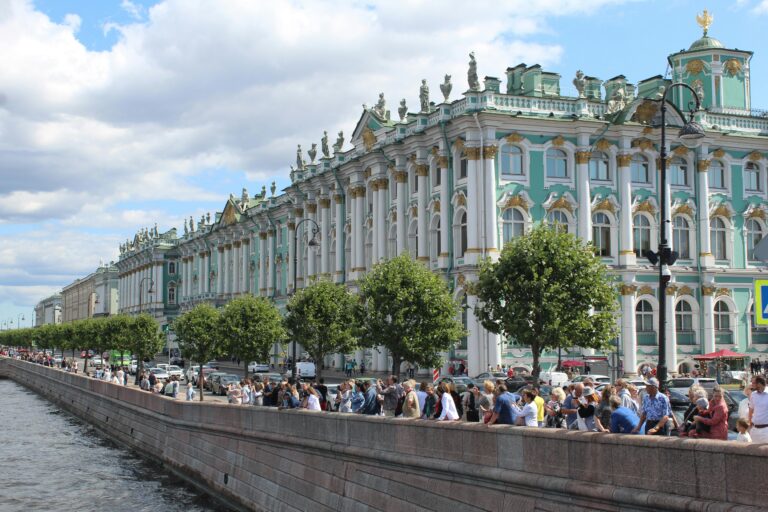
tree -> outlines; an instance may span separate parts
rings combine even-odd
[[[271,347],[282,340],[285,334],[280,313],[273,303],[264,297],[255,297],[251,295],[248,295],[234,299],[228,303],[220,314],[220,330],[221,336],[224,341],[224,349],[244,362],[246,378],[248,361],[268,361]]]
[[[287,304],[287,314],[284,321],[291,340],[295,343],[299,343],[310,355],[315,362],[318,379],[322,377],[323,360],[327,354],[348,352],[356,347],[356,339],[354,330],[357,299],[342,285],[324,281],[319,281],[298,291]]]
[[[181,351],[192,359],[198,361],[200,366],[199,371],[200,401],[203,401],[203,363],[217,356],[221,350],[221,346],[218,341],[219,313],[214,307],[208,304],[199,304],[191,310],[183,314],[174,321],[173,325]]]
[[[372,346],[385,346],[392,354],[392,373],[398,375],[402,361],[409,361],[424,367],[434,367],[440,364],[439,352],[446,351],[466,333],[458,318],[459,306],[453,299],[444,281],[421,264],[412,260],[409,254],[405,253],[395,258],[375,265],[372,269],[360,282],[359,303],[356,314],[360,328],[360,336],[363,343]]]
[[[152,316],[146,313],[133,317],[123,317],[117,316],[112,318],[113,322],[113,335],[120,341],[114,346],[124,346],[129,348],[137,357],[137,380],[143,369],[143,359],[153,356],[162,349],[164,341],[157,322]]]
[[[606,273],[606,268],[590,245],[585,245],[574,235],[543,225],[523,236],[515,238],[506,244],[497,263],[485,260],[481,266],[478,282],[472,286],[478,298],[475,314],[485,328],[494,333],[499,333],[522,346],[530,347],[533,359],[533,375],[537,378],[540,371],[539,360],[542,351],[576,346],[599,349],[606,348],[617,334],[616,319],[617,306],[616,293]]]

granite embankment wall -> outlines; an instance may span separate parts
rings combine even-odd
[[[474,510],[503,511],[647,510],[724,511],[765,510],[768,506],[768,486],[764,485],[768,462],[768,445],[754,446],[723,442],[655,438],[503,427],[490,428],[476,424],[398,420],[381,418],[176,401],[28,363],[0,358],[0,374],[21,383],[102,430],[117,441],[162,460],[173,469],[195,481],[215,495],[246,510],[299,511],[437,510],[454,512]],[[13,411],[2,411],[7,419]]]

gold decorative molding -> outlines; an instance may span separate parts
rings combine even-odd
[[[366,151],[371,151],[371,150],[377,141],[377,138],[373,131],[370,127],[366,126],[362,132],[362,137],[363,141]]]
[[[429,166],[425,164],[419,164],[415,166],[415,172],[416,176],[419,176],[424,177],[428,176],[429,170]]]
[[[746,217],[747,219],[754,218],[758,218],[764,220],[766,220],[766,216],[765,211],[761,208],[752,208],[749,212]]]
[[[727,296],[730,297],[731,295],[731,290],[727,288],[719,288],[715,293],[715,297]]]
[[[661,158],[659,157],[660,158],[656,158],[656,164],[657,170],[660,170],[661,164]],[[671,157],[667,157],[665,160],[665,163],[668,170],[670,165],[671,159]]]
[[[666,295],[669,296],[674,296],[676,293],[678,289],[676,285],[668,285],[666,289]]]
[[[619,288],[620,294],[624,296],[631,295],[633,295],[637,290],[637,286],[633,285],[625,284],[623,284],[619,286]]]
[[[742,66],[741,62],[736,59],[731,58],[725,61],[723,65],[727,73],[731,76],[738,74],[742,71]]]
[[[404,171],[397,171],[393,173],[394,178],[397,183],[407,183],[407,173]]]
[[[638,291],[638,295],[647,295],[654,296],[656,295],[655,290],[648,285],[643,285],[645,286],[640,287]]]
[[[388,178],[381,178],[378,180],[379,184],[379,189],[381,190],[385,190],[387,189],[389,185],[389,181]]]
[[[701,287],[701,291],[702,295],[707,296],[713,296],[716,290],[717,289],[713,286],[703,285]]]
[[[479,160],[480,158],[480,148],[478,147],[466,147],[462,150],[465,156],[468,160]]]
[[[436,156],[437,155],[439,151],[439,147],[435,146],[433,146],[431,150],[431,154],[434,156]]]
[[[762,159],[763,158],[763,154],[756,150],[750,153],[747,158],[752,162],[756,162]]]
[[[694,217],[694,212],[692,207],[687,203],[682,203],[676,207],[673,211],[673,215],[683,214],[687,215],[692,218]]]
[[[304,209],[302,208],[295,208],[294,211],[295,216],[298,218],[299,218],[303,217],[304,211]]]
[[[367,179],[372,175],[372,171],[370,167],[367,167],[364,171],[363,177],[365,178],[363,179]]]
[[[731,213],[729,209],[726,204],[722,203],[716,207],[712,212],[713,213],[709,216],[711,217],[716,216],[720,216],[724,217],[729,218],[731,217]]]
[[[632,146],[637,147],[645,151],[653,149],[653,143],[650,139],[644,138],[641,138],[632,140]]]
[[[394,211],[391,215],[391,222],[397,222],[397,213],[395,212]]]
[[[436,200],[433,205],[433,212],[438,213],[436,212],[440,212],[441,205],[439,200]]]
[[[573,211],[573,207],[565,197],[566,196],[561,196],[550,206],[549,211],[559,209],[564,209],[571,213],[572,215]]]
[[[407,159],[408,162],[415,162],[417,158],[417,156],[414,152],[413,154],[409,155]]]
[[[612,212],[610,213],[615,213],[615,208],[613,203],[607,198],[605,198],[597,204],[593,209],[593,211],[598,211],[602,210]]]
[[[557,147],[561,147],[565,144],[565,140],[562,135],[558,135],[551,141],[553,146]]]
[[[693,296],[693,291],[689,286],[685,285],[683,285],[678,289],[677,294],[679,296],[687,295],[688,296]]]
[[[463,287],[463,286],[466,282],[466,276],[462,273],[458,273],[456,277],[456,281],[458,286]]]
[[[518,194],[509,198],[505,204],[505,208],[518,207],[524,209],[528,214],[528,202],[524,199],[522,195]]]
[[[642,211],[647,212],[653,215],[657,214],[656,213],[656,209],[650,200],[646,199],[645,201],[638,203],[634,209],[634,212],[638,212]]]
[[[410,208],[409,213],[412,219],[418,217],[418,208],[415,206],[414,206]]]
[[[307,213],[311,214],[315,214],[317,211],[317,204],[315,203],[309,203],[307,204],[306,205],[306,209]]]
[[[618,166],[621,167],[630,167],[631,163],[632,155],[630,154],[619,154],[617,157]]]
[[[711,161],[709,160],[704,159],[698,161],[697,168],[699,172],[707,172],[710,166]]]
[[[683,157],[687,156],[689,151],[686,147],[681,145],[681,146],[676,147],[672,152],[675,156]]]
[[[644,127],[641,133],[643,134],[641,135],[648,135],[652,134],[653,129],[649,126],[645,126],[647,127]]]
[[[635,119],[642,124],[648,124],[652,121],[656,114],[659,107],[656,101],[645,100],[635,109]]]
[[[466,197],[463,195],[459,195],[457,199],[457,205],[462,206],[466,206]]]
[[[291,231],[295,230],[296,224],[296,223],[292,221],[287,223],[288,230]]]
[[[496,154],[497,154],[498,150],[497,146],[485,146],[483,149],[483,158],[486,159],[491,159],[495,158]]]
[[[448,168],[449,160],[447,156],[438,156],[436,159],[436,163],[437,167],[442,169],[446,169]]]
[[[589,162],[590,158],[591,155],[589,151],[578,151],[575,155],[575,159],[577,164],[586,164]]]
[[[265,231],[259,233],[259,239],[262,240],[266,240],[267,238],[267,232]],[[223,247],[219,247],[219,251],[222,252],[223,252]]]
[[[612,145],[608,140],[604,139],[600,139],[595,143],[595,147],[599,150],[602,151],[606,151],[610,149]]]
[[[725,156],[725,152],[721,147],[713,152],[713,155],[717,158],[722,158]]]
[[[456,149],[460,151],[464,149],[465,144],[464,140],[460,138],[459,138],[454,141],[453,145]]]
[[[319,201],[320,208],[330,208],[330,204],[331,204],[330,198],[321,198]]]
[[[685,68],[687,72],[693,75],[699,74],[703,71],[705,67],[705,63],[700,59],[694,59],[687,62]]]
[[[515,132],[513,132],[505,137],[505,140],[510,143],[515,144],[520,142],[524,139],[523,138],[519,133]]]
[[[334,203],[337,204],[342,204],[343,202],[343,195],[339,194],[334,194],[333,199],[334,197]]]

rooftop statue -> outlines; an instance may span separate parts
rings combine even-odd
[[[188,220],[184,219],[184,235],[187,235],[189,233],[187,221]]]
[[[386,118],[386,103],[383,92],[379,94],[379,98],[376,104],[373,108],[372,111],[382,118]]]
[[[330,157],[330,153],[328,143],[328,138],[327,131],[324,131],[324,135],[321,139],[321,147],[322,153],[325,158],[329,158]]]
[[[607,114],[615,114],[621,111],[625,108],[626,104],[626,99],[625,94],[624,87],[618,87],[613,93],[607,104]]]
[[[407,113],[406,99],[402,99],[400,102],[400,105],[398,109],[398,113],[400,120],[400,121],[404,121],[406,117]]]
[[[708,32],[708,28],[710,27],[714,19],[712,15],[707,12],[709,11],[705,9],[701,14],[696,16],[696,20],[699,25],[703,30],[703,34],[706,38]]]
[[[276,187],[276,183],[277,182],[273,181],[270,188],[271,194],[273,196],[275,195]]]
[[[478,91],[480,88],[477,71],[477,61],[476,63],[474,52],[469,53],[470,61],[469,60],[468,78],[468,83],[470,91]]]
[[[423,113],[428,113],[430,108],[429,101],[429,88],[426,79],[422,79],[422,84],[420,88],[420,92],[419,95],[421,111]]]
[[[585,98],[584,92],[586,81],[584,78],[584,74],[581,70],[577,70],[573,83],[575,87],[578,92],[578,98]]]
[[[190,232],[194,232],[195,230],[193,218],[191,215],[189,218],[189,226]]]
[[[245,209],[247,208],[249,201],[249,195],[245,186],[242,190],[241,198],[242,208]]]
[[[316,143],[312,143],[311,148],[308,152],[308,156],[310,157],[310,163],[313,164],[317,154],[317,145]]]
[[[210,224],[211,220],[210,212],[209,211],[206,215],[206,220],[205,224],[208,225]]]
[[[301,146],[300,143],[297,147],[297,151],[296,160],[297,168],[300,170],[304,168],[305,164],[302,154]]]
[[[451,75],[447,74],[445,76],[444,83],[440,85],[440,89],[444,97],[444,100],[447,102],[450,95],[451,89],[452,91]]]
[[[337,139],[336,142],[333,147],[335,153],[336,152],[340,152],[343,146],[344,140],[344,138],[343,131],[339,131]]]

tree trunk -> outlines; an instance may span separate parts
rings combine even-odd
[[[539,381],[540,368],[539,363],[541,349],[537,342],[536,344],[532,345],[531,349],[533,362],[532,375],[534,379],[534,386],[537,386]]]
[[[248,361],[245,361],[243,362],[244,366],[244,378],[247,379],[248,377]]]
[[[313,353],[313,358],[315,361],[316,370],[315,381],[319,382],[320,378],[322,378],[323,366],[322,361],[323,363],[323,358],[320,358],[316,357]]]
[[[398,380],[399,379],[401,363],[402,363],[402,358],[398,355],[392,353],[392,360],[393,358],[392,365],[392,375],[398,376]]]
[[[200,400],[202,403],[203,399],[204,392],[203,381],[203,363],[201,362],[200,364],[198,378],[198,384],[200,388]]]

